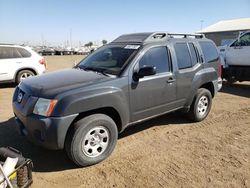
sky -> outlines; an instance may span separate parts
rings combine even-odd
[[[82,45],[90,41],[99,42],[105,39],[110,41],[123,34],[137,32],[164,31],[171,32],[192,33],[208,26],[222,20],[242,18],[250,17],[250,0],[191,0],[187,1],[181,0],[120,0],[90,0],[92,1],[77,0],[0,0],[0,43],[12,43],[36,45],[46,44],[52,46],[70,44],[70,40],[74,46],[81,44]]]

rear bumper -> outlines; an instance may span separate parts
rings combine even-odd
[[[33,114],[31,114],[27,116],[22,115],[17,109],[15,106],[15,103],[13,103],[13,108],[18,131],[21,135],[26,137],[32,142],[39,145],[49,149],[63,149],[64,147],[64,143],[68,129],[73,121],[77,115],[77,114],[72,115],[63,117],[45,117]]]
[[[218,84],[217,91],[220,91],[222,87],[222,78],[220,76],[217,81],[217,86]]]
[[[217,80],[213,81],[214,88],[215,90],[215,94],[217,94],[217,92],[221,90],[222,86],[222,79],[220,76]]]

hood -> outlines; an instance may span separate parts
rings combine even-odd
[[[105,76],[101,74],[94,72],[90,71],[86,71],[78,69],[65,69],[67,70],[63,70],[45,74],[43,75],[37,76],[27,79],[22,82],[21,83],[19,87],[26,92],[33,96],[39,97],[50,98],[54,98],[57,94],[77,88],[90,85],[97,83],[99,83],[110,79],[114,79],[115,78]]]

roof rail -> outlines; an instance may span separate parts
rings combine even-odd
[[[156,40],[160,41],[161,40],[166,40],[168,38],[174,38],[174,36],[183,36],[183,38],[187,38],[191,36],[197,38],[205,38],[205,35],[203,34],[197,34],[181,33],[175,33],[159,32],[154,32],[156,33],[152,33],[143,41],[146,42],[152,42]]]
[[[195,34],[181,33],[177,33],[159,32],[147,32],[143,33],[137,33],[127,34],[120,36],[111,42],[112,43],[127,43],[129,42],[135,44],[149,43],[157,41],[164,41],[169,38],[174,38],[174,36],[183,36],[183,38],[188,38],[189,36],[193,36],[196,38],[205,38],[205,35],[203,34]]]
[[[167,33],[168,37],[170,37],[170,38],[174,36],[184,36],[182,37],[187,38],[189,36],[194,36],[196,38],[205,38],[205,35],[203,34],[195,34],[181,33]]]
[[[167,33],[153,33],[151,36],[151,38],[156,39],[161,39],[165,37],[166,35],[167,37]]]

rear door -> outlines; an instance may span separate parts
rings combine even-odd
[[[229,65],[247,66],[249,66],[250,62],[250,33],[244,34],[246,35],[241,36],[239,41],[235,41],[231,46],[227,48],[226,53],[226,63]]]
[[[10,80],[14,79],[14,76],[16,71],[19,66],[20,65],[17,65],[20,60],[21,56],[19,52],[13,47],[2,46],[1,48],[0,46],[0,81],[3,81]]]
[[[199,62],[198,50],[194,43],[190,42],[176,42],[174,45],[176,56],[178,68],[178,70],[176,74],[177,84],[177,98],[183,106],[186,102],[186,99],[190,94],[192,87],[193,79],[196,72],[201,69],[202,65]]]
[[[30,57],[31,57],[31,53],[24,49],[19,47],[15,47],[4,46],[0,47],[0,81],[3,81],[15,79],[15,75],[18,70],[22,68],[25,68],[30,67],[31,62],[32,64]]]
[[[157,47],[153,47],[147,50],[142,57],[138,61],[133,69],[133,73],[139,70],[139,68],[146,66],[152,66],[156,68],[156,74],[151,76],[147,76],[136,81],[133,80],[133,74],[129,76],[130,80],[130,99],[131,113],[132,121],[136,121],[162,113],[170,110],[175,108],[176,91],[176,87],[175,76],[172,72],[171,66],[171,62],[169,54],[169,50],[164,46]]]

